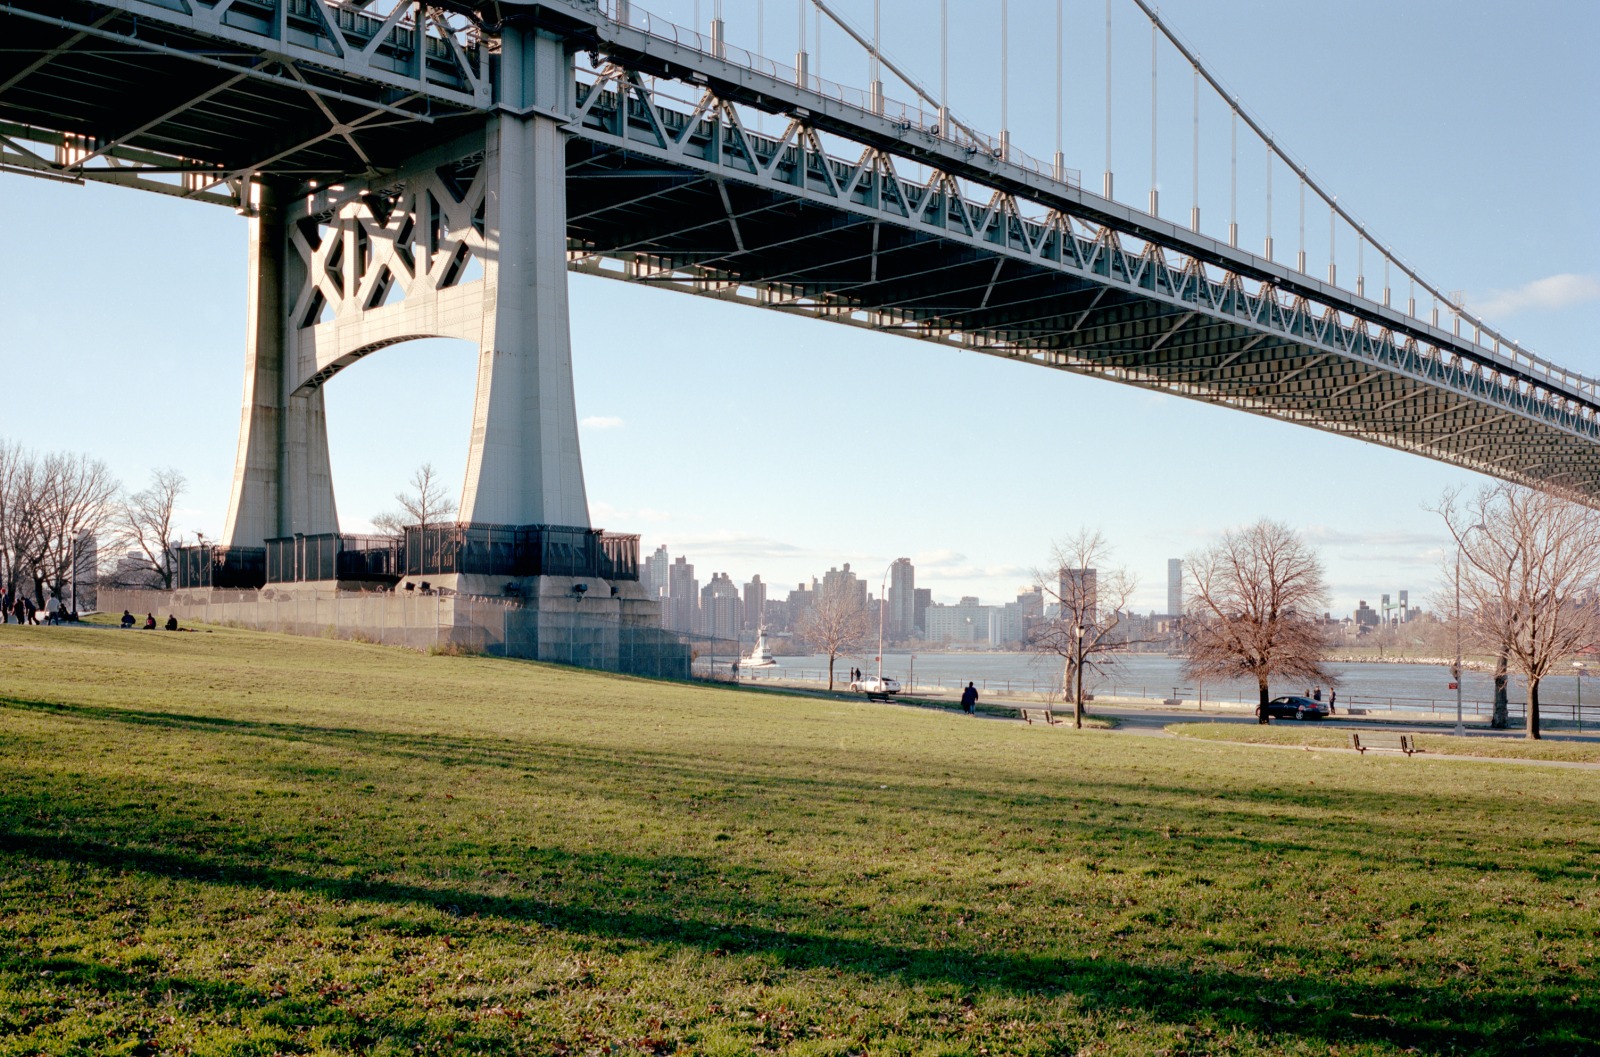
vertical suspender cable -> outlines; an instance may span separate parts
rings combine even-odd
[[[1200,81],[1198,67],[1193,69],[1193,111],[1192,140],[1193,148],[1191,229],[1198,233],[1200,226],[1199,185],[1199,169],[1200,153],[1199,140],[1200,106]]]
[[[1305,245],[1305,199],[1306,185],[1303,176],[1299,182],[1299,208],[1297,270],[1302,273],[1306,272],[1307,263]]]
[[[870,80],[871,102],[873,112],[881,114],[884,108],[884,100],[880,69],[881,31],[881,0],[874,0],[873,11],[873,38],[870,53]]]
[[[1237,199],[1238,185],[1238,113],[1230,106],[1231,149],[1230,198],[1229,229],[1229,246],[1238,247]]]
[[[1057,181],[1065,182],[1064,148],[1064,96],[1063,92],[1064,0],[1056,0],[1056,133],[1054,167],[1054,176]]]
[[[756,55],[765,57],[764,36],[764,0],[756,0]],[[766,116],[765,111],[757,111],[757,132],[764,132],[764,124]]]
[[[1105,198],[1110,199],[1114,197],[1111,153],[1112,145],[1112,1],[1107,0],[1106,5],[1105,37],[1106,41],[1106,84],[1105,165],[1103,193]]]
[[[1152,86],[1151,99],[1151,145],[1150,215],[1159,216],[1157,149],[1158,92],[1157,87],[1158,29],[1152,21],[1151,28],[1151,82]]]
[[[1330,202],[1330,232],[1328,281],[1330,285],[1336,285],[1336,266],[1335,243],[1337,214]]]
[[[941,134],[947,138],[953,138],[950,118],[948,77],[949,59],[949,21],[948,0],[941,0],[941,55],[940,106],[939,124]]]
[[[1264,249],[1264,255],[1270,262],[1273,258],[1273,210],[1272,179],[1274,155],[1269,145],[1266,151],[1266,231]]]
[[[1001,0],[1000,9],[1001,29],[1001,111],[1000,148],[1002,158],[1009,160],[1010,147],[1009,119],[1009,0]]]
[[[1358,233],[1357,238],[1357,269],[1356,292],[1358,296],[1365,296],[1364,281],[1364,248],[1365,240]]]
[[[807,5],[806,0],[797,0],[797,26],[796,83],[803,88],[808,87],[809,83],[808,58],[806,36],[806,19]]]

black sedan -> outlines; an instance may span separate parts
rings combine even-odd
[[[1271,718],[1306,720],[1324,719],[1329,715],[1327,704],[1302,696],[1285,696],[1272,699],[1266,706],[1266,717]]]

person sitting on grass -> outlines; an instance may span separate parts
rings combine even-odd
[[[126,629],[134,627],[136,620],[126,608],[120,620],[120,627]]]
[[[177,619],[174,614],[170,614],[165,625],[165,630],[171,632],[179,630],[179,625]]]
[[[157,623],[152,613],[147,613],[147,617],[143,627],[144,630],[153,630],[157,628]]]

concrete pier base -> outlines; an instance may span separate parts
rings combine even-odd
[[[619,592],[613,597],[608,583],[591,578],[530,577],[523,599],[496,599],[441,590],[363,590],[328,581],[267,586],[259,590],[198,589],[159,591],[102,589],[100,604],[103,612],[155,613],[159,624],[171,613],[183,624],[203,623],[314,637],[342,638],[419,649],[453,649],[659,678],[688,679],[690,648],[660,628],[656,602],[643,598],[636,582],[618,582]],[[573,593],[574,582],[589,584],[589,592]]]

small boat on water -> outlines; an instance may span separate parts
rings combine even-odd
[[[761,627],[758,631],[758,636],[750,654],[740,659],[739,664],[741,668],[754,668],[773,667],[778,665],[765,640],[765,628]]]

